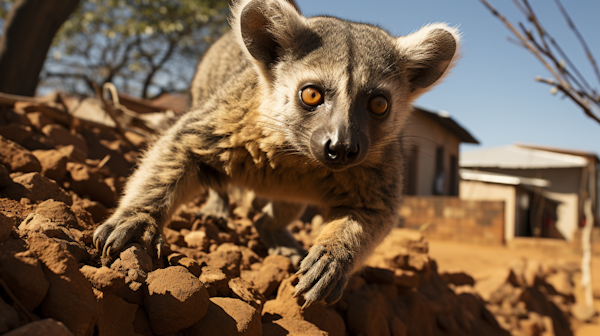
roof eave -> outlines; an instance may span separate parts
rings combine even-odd
[[[426,116],[432,119],[445,128],[457,136],[461,143],[479,144],[479,141],[472,136],[466,129],[461,126],[453,119],[449,116],[443,116],[433,111],[420,107],[414,106],[414,110],[421,113]]]

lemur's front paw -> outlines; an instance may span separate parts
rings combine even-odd
[[[141,212],[118,212],[112,216],[95,230],[93,237],[93,242],[98,251],[102,251],[102,257],[103,261],[110,258],[111,254],[115,254],[121,251],[126,244],[133,242],[138,243],[143,246],[150,255],[155,255],[155,247],[160,259],[162,250],[162,246],[165,240],[156,220],[151,215]]]
[[[303,309],[316,302],[323,302],[328,305],[336,302],[339,300],[348,281],[352,267],[352,259],[349,253],[341,246],[330,246],[319,244],[312,247],[309,252],[307,257],[302,261],[300,268],[297,273],[301,277],[296,287],[295,296],[303,294],[305,301]]]

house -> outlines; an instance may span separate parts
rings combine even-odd
[[[415,106],[414,112],[403,135],[406,166],[404,172],[404,200],[398,211],[401,216],[398,226],[419,230],[428,239],[449,240],[490,245],[505,244],[505,200],[464,200],[459,198],[459,144],[464,143],[479,144],[476,139],[444,111],[437,112]]]
[[[545,179],[521,177],[475,170],[460,169],[460,198],[464,200],[491,201],[504,201],[504,242],[509,242],[517,237],[537,236],[551,238],[565,238],[556,227],[558,202],[548,196],[545,189],[552,184]]]
[[[595,222],[598,223],[598,194],[597,171],[598,157],[593,153],[538,146],[518,144],[479,150],[463,153],[460,160],[460,167],[469,170],[464,171],[460,195],[464,199],[505,199],[507,209],[512,215],[507,215],[505,235],[508,241],[516,236],[561,237],[567,240],[572,240],[577,229],[585,224],[585,216],[582,203],[588,198],[592,200]],[[545,211],[551,212],[552,203],[556,203],[556,220],[553,224],[549,212],[546,217],[540,214]],[[512,184],[499,182],[499,179],[511,179],[520,181]],[[496,181],[490,181],[490,177],[495,177]],[[507,191],[508,185],[512,185],[511,190]],[[489,181],[482,181],[486,176]]]
[[[420,107],[415,107],[414,112],[403,135],[406,164],[405,169],[404,194],[415,196],[440,195],[459,196],[459,144],[464,143],[478,144],[479,142],[465,129],[456,122],[447,112],[430,110]]]

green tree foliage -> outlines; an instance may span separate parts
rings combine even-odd
[[[214,39],[222,34],[227,27],[228,0],[84,0],[63,26],[56,36],[42,72],[42,87],[58,88],[76,93],[89,94],[93,92],[92,82],[101,85],[106,82],[113,82],[119,90],[133,95],[147,98],[166,92],[187,90],[199,59]]]
[[[11,6],[13,1],[11,0],[0,0],[0,19],[3,19],[7,14],[10,9]],[[1,26],[3,20],[1,20],[0,23],[0,28],[2,28],[2,24]]]

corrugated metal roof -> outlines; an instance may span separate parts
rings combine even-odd
[[[543,150],[523,147],[512,145],[504,146],[478,150],[461,153],[459,166],[470,168],[479,167],[520,169],[582,167],[589,165],[587,159],[583,157],[574,155],[559,153]]]
[[[544,150],[547,151],[560,153],[573,155],[578,156],[586,157],[595,162],[599,163],[600,161],[596,153],[588,151],[570,149],[553,147],[536,145],[531,144],[519,143],[515,143],[516,146],[527,148]]]
[[[536,178],[529,178],[510,175],[487,172],[478,171],[466,169],[460,169],[459,171],[460,177],[464,180],[476,181],[492,183],[512,185],[523,185],[537,187],[549,187],[551,184],[551,182],[547,180]]]

